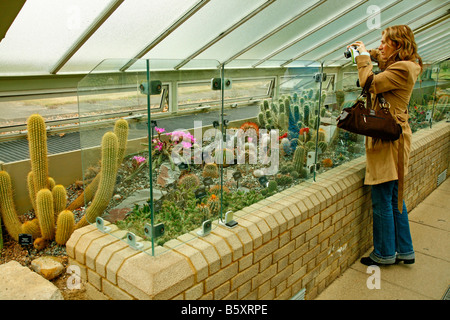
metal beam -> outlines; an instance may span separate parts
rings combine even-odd
[[[327,25],[335,21],[349,12],[360,6],[368,0],[364,0],[359,2],[351,7],[343,11],[331,19],[323,23],[312,30],[304,34],[275,51],[270,54],[256,63],[251,67],[256,67],[261,64],[275,56],[285,50],[299,42]]]
[[[298,14],[273,30],[257,40],[248,46],[232,56],[222,63],[225,64],[231,63],[230,62],[256,46],[272,36],[285,28],[308,13],[317,8],[326,2],[328,1],[326,0],[322,0],[316,3],[315,3]]]
[[[211,0],[201,0],[185,13],[181,17],[165,30],[155,39],[143,49],[132,59],[123,66],[119,71],[125,71],[134,64],[136,60],[140,59],[151,50],[166,38],[174,31],[190,18],[208,3]]]
[[[56,64],[50,71],[50,74],[56,74],[68,61],[84,44],[96,31],[114,12],[125,0],[116,0],[107,8],[103,11],[91,25],[78,39],[72,46],[61,58]]]
[[[249,14],[241,19],[236,23],[226,30],[220,34],[201,48],[192,54],[175,67],[174,69],[178,70],[186,64],[191,60],[210,47],[222,39],[235,30],[255,16],[269,6],[273,4],[277,0],[267,0],[264,4],[260,6]]]

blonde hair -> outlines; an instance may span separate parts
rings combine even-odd
[[[415,41],[413,31],[406,25],[398,25],[394,26],[388,27],[382,32],[382,35],[385,35],[386,39],[391,41],[395,45],[396,51],[388,59],[388,64],[398,61],[413,61],[418,63],[422,70],[423,66],[421,57],[417,54],[417,45]]]

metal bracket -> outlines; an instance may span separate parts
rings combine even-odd
[[[97,229],[103,233],[107,233],[111,231],[111,228],[107,226],[105,226],[104,221],[101,217],[97,217],[96,220],[96,225]]]

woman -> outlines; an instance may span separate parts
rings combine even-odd
[[[365,184],[372,185],[371,190],[373,214],[373,239],[374,249],[370,255],[361,259],[361,263],[368,265],[385,265],[403,262],[407,264],[415,263],[415,258],[410,231],[406,206],[403,200],[403,177],[407,174],[412,134],[408,121],[408,105],[415,82],[422,69],[422,61],[417,52],[417,46],[415,42],[413,33],[407,25],[399,25],[386,28],[382,33],[382,39],[378,50],[367,51],[362,41],[357,41],[352,44],[361,53],[356,58],[359,80],[362,88],[369,76],[373,74],[371,59],[377,60],[382,71],[374,76],[369,90],[374,108],[379,108],[379,102],[376,95],[381,93],[390,105],[390,112],[401,126],[403,131],[401,138],[395,141],[384,141],[366,137],[366,167]]]

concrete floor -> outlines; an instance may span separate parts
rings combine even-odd
[[[378,271],[368,270],[367,266],[360,264],[359,259],[318,296],[315,300],[441,300],[446,292],[450,285],[450,179],[447,179],[421,203],[409,213],[410,226],[416,258],[415,264],[409,265],[400,264],[380,267]],[[371,249],[362,256],[366,256],[373,250]],[[375,279],[379,274],[379,280]]]

